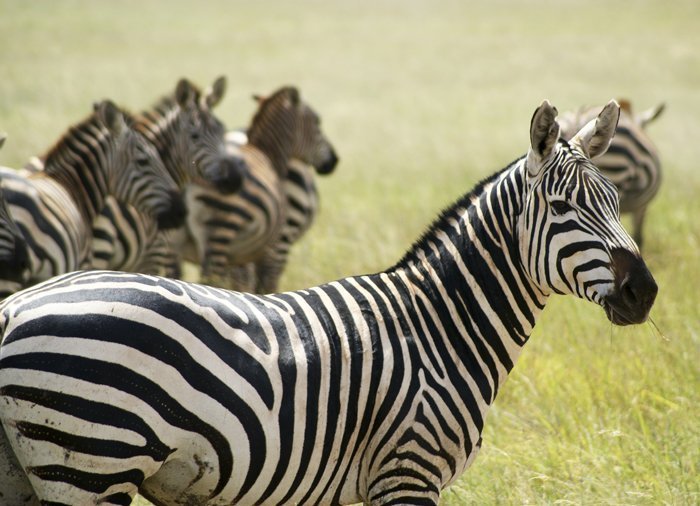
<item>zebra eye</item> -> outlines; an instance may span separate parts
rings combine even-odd
[[[564,200],[555,200],[550,203],[552,209],[555,215],[562,215],[574,209]]]
[[[146,157],[140,157],[135,159],[138,166],[143,167],[148,166],[149,164],[149,159]]]

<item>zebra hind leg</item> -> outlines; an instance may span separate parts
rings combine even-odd
[[[4,430],[0,429],[0,504],[11,506],[38,506],[40,503],[28,479],[15,455],[13,450],[10,445]]]

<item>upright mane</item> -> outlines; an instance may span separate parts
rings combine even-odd
[[[431,241],[438,233],[447,231],[453,226],[449,223],[455,219],[460,212],[474,205],[474,200],[483,193],[485,187],[490,183],[496,180],[505,172],[510,169],[519,161],[524,157],[519,157],[502,169],[479,181],[470,191],[458,198],[455,202],[444,209],[426,230],[413,244],[399,261],[394,265],[393,269],[399,269],[404,268],[417,260],[417,255],[420,251],[424,251],[428,248]]]
[[[107,132],[105,127],[94,112],[83,120],[69,127],[67,131],[49,148],[41,158],[45,161],[45,167],[50,175],[52,170],[65,154],[65,150],[69,150],[73,154],[79,156],[84,163],[89,166],[94,166],[99,160],[99,154],[94,151],[93,147],[90,143],[80,144],[77,142],[81,139],[89,138],[95,138],[101,143],[107,136]],[[89,152],[86,152],[85,148],[89,148]]]

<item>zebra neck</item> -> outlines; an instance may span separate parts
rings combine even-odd
[[[475,378],[486,404],[490,404],[515,363],[535,324],[536,319],[547,299],[534,285],[523,269],[515,234],[515,219],[521,207],[523,191],[521,160],[484,182],[446,211],[396,267],[396,272],[404,279],[413,298],[414,309],[425,323],[423,338],[441,341],[455,352],[448,355],[470,371],[479,371]]]
[[[171,99],[165,99],[150,111],[144,112],[134,118],[134,128],[147,138],[156,148],[166,168],[181,190],[190,180],[188,173],[188,163],[186,154],[178,141],[182,127],[180,123],[180,107]]]
[[[95,129],[86,129],[81,126],[71,128],[58,144],[45,156],[43,174],[51,178],[61,185],[69,195],[86,223],[92,223],[103,207],[108,193],[106,167],[112,165],[115,147],[112,140],[101,132],[97,134]]]
[[[266,121],[266,118],[256,118],[249,130],[248,135],[248,143],[255,147],[266,155],[270,161],[276,173],[282,178],[286,177],[288,168],[287,163],[292,154],[294,138],[293,137],[293,127],[280,120],[278,124],[272,121]]]

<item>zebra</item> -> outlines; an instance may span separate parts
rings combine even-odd
[[[555,107],[545,100],[531,118],[529,152],[488,178],[445,210],[393,267],[375,274],[356,276],[299,291],[265,295],[246,294],[149,275],[101,271],[71,273],[13,295],[0,306],[0,419],[13,454],[2,455],[5,468],[23,469],[28,477],[17,488],[31,487],[44,504],[129,504],[136,491],[156,504],[397,504],[436,505],[441,491],[469,467],[481,446],[484,417],[517,359],[550,295],[568,293],[600,305],[613,325],[641,324],[648,318],[658,288],[637,247],[620,223],[617,190],[589,160],[606,150],[617,125],[619,106],[613,100],[569,141],[560,139]]]
[[[39,162],[44,169],[38,170],[0,168],[0,180],[11,217],[17,224],[26,243],[29,260],[29,272],[24,284],[31,284],[58,274],[89,267],[93,224],[108,194],[133,205],[164,228],[178,226],[183,223],[185,214],[184,201],[173,180],[169,176],[157,151],[145,138],[128,125],[122,112],[113,102],[106,100],[96,104],[92,114],[86,119],[70,128]],[[16,281],[2,279],[0,283],[3,291],[14,289]]]
[[[247,168],[243,159],[230,155],[224,140],[225,126],[211,111],[222,99],[226,90],[226,79],[222,75],[206,90],[202,91],[186,78],[179,79],[173,94],[165,96],[153,107],[133,117],[134,127],[149,139],[157,148],[168,170],[182,192],[192,182],[211,188],[213,192],[230,193],[238,191],[247,172]],[[178,260],[172,252],[170,232],[163,232],[146,216],[142,216],[134,207],[110,198],[95,225],[94,268],[113,269],[164,274],[175,277],[179,276],[180,269]]]
[[[290,159],[312,166],[320,173],[332,172],[338,161],[337,154],[321,129],[319,116],[301,97],[299,90],[292,86],[283,86],[266,98],[255,96],[259,107],[247,131],[247,143],[240,144],[229,134],[230,147],[246,161],[249,171],[240,191],[236,195],[224,196],[199,185],[191,185],[186,192],[187,206],[191,210],[187,222],[187,232],[194,248],[183,248],[188,254],[188,259],[200,264],[202,281],[228,288],[264,293],[275,292],[283,265],[279,252],[289,209],[287,192],[291,178],[299,171],[289,164]]]
[[[0,279],[5,280],[0,285],[0,299],[20,289],[29,275],[29,262],[26,242],[19,228],[11,216],[7,204],[1,185],[0,188]],[[4,145],[7,135],[0,132],[0,148]]]
[[[616,134],[607,152],[595,160],[596,166],[617,186],[620,196],[620,208],[622,213],[632,213],[633,237],[641,249],[643,240],[643,224],[648,206],[657,193],[662,180],[662,170],[658,150],[648,135],[645,129],[648,124],[656,119],[664,110],[666,104],[662,103],[635,115],[628,100],[620,100],[621,114]],[[561,120],[562,134],[565,139],[569,139],[584,125],[600,112],[601,107],[583,107],[578,110],[562,114]]]

